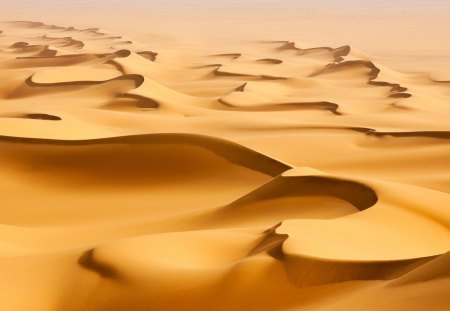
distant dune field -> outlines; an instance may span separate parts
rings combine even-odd
[[[22,311],[85,310],[131,311],[146,310],[393,310],[450,310],[450,82],[440,75],[391,69],[371,55],[352,46],[318,46],[289,40],[238,40],[234,43],[180,40],[154,35],[147,38],[113,33],[97,28],[80,28],[29,21],[5,21],[0,23],[0,238],[0,310]]]

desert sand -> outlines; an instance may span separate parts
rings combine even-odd
[[[29,21],[0,22],[0,187],[1,197],[0,230],[0,310],[29,311],[124,310],[450,310],[450,82],[426,73],[413,73],[396,70],[376,61],[376,57],[353,46],[318,46],[296,41],[268,40],[240,41],[234,44],[198,44],[187,40],[176,43],[160,35],[141,41],[97,28],[80,28]]]

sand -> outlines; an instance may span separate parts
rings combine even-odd
[[[297,41],[251,40],[230,44],[172,41],[163,36],[141,41],[96,28],[79,28],[28,21],[0,22],[0,187],[1,197],[0,230],[0,309],[21,311],[96,310],[448,310],[450,285],[450,83],[427,73],[412,73],[391,69],[374,57],[352,46],[315,46]]]

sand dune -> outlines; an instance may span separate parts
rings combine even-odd
[[[450,237],[449,112],[450,84],[419,74],[397,72],[377,63],[371,56],[349,46],[333,47],[311,47],[300,42],[280,41],[244,42],[241,47],[188,45],[184,50],[169,45],[167,39],[154,37],[155,42],[142,42],[95,28],[81,29],[29,21],[0,22],[0,153],[1,169],[0,259],[0,310],[437,310],[447,310],[450,306],[446,295],[450,287],[449,259]]]

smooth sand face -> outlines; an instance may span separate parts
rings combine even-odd
[[[411,73],[386,67],[388,61],[365,51],[370,44],[378,43],[387,56],[397,47],[390,38],[362,37],[363,29],[352,29],[351,35],[364,46],[361,50],[334,40],[329,45],[320,41],[330,37],[326,25],[311,19],[308,40],[298,40],[292,18],[286,11],[267,11],[267,2],[257,8],[263,11],[246,21],[235,9],[233,17],[227,14],[227,5],[208,6],[198,2],[183,13],[171,11],[169,21],[155,13],[153,22],[143,20],[145,10],[131,18],[134,4],[111,4],[109,16],[94,9],[82,19],[74,14],[58,15],[56,9],[42,13],[50,22],[0,22],[0,191],[1,195],[0,232],[0,310],[449,310],[450,264],[449,83],[424,60],[407,68],[425,73]],[[343,8],[335,3],[314,10],[334,10],[336,25],[347,24],[337,13]],[[439,33],[434,38],[428,37],[429,50],[448,49],[447,42],[438,43]],[[421,12],[438,22],[446,7],[443,3],[439,13]],[[401,45],[397,50],[426,55],[426,48],[414,50]],[[97,23],[110,30],[68,26]],[[21,19],[33,13],[8,9]],[[286,19],[280,20],[281,34],[273,23],[284,12]],[[125,19],[109,20],[122,9]],[[422,2],[414,1],[407,11],[415,10]],[[370,8],[362,6],[357,9],[362,17]],[[442,70],[449,63],[435,58]],[[228,17],[211,24],[212,16]],[[261,24],[264,13],[272,23]],[[160,13],[172,7],[155,7]],[[212,9],[223,8],[211,16]],[[366,29],[375,25],[365,21]]]

